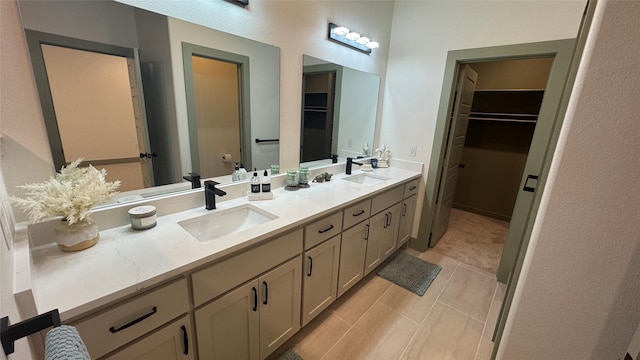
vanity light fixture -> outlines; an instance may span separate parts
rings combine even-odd
[[[379,47],[379,43],[373,41],[368,37],[352,31],[345,27],[333,23],[329,23],[328,32],[328,39],[370,55],[372,49]]]

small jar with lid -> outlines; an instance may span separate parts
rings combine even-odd
[[[144,205],[129,209],[128,212],[130,218],[132,229],[137,230],[144,230],[152,228],[156,226],[157,222],[156,207],[151,205]]]

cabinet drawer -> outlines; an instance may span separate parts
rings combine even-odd
[[[340,212],[327,216],[304,227],[304,249],[307,250],[332,237],[340,233],[342,228],[343,214],[341,210]]]
[[[401,185],[376,196],[372,199],[371,214],[374,215],[396,203],[401,201],[404,193],[404,185]]]
[[[196,307],[226,292],[297,255],[302,253],[303,233],[302,228],[265,242],[239,254],[216,263],[192,274],[192,280],[194,303]]]
[[[183,279],[119,304],[92,317],[74,324],[82,338],[92,358],[97,358],[159,327],[189,310],[189,302],[187,280]]]
[[[419,178],[411,181],[405,184],[403,198],[405,199],[417,193],[418,189],[419,182]]]
[[[344,209],[344,214],[343,229],[347,229],[356,224],[364,220],[368,219],[371,213],[371,199],[363,201]]]

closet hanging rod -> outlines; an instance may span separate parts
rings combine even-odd
[[[528,119],[517,119],[497,118],[496,118],[474,117],[470,116],[469,119],[471,120],[490,121],[503,122],[524,123],[534,123],[534,125],[537,121],[536,120]]]
[[[482,115],[482,116],[486,115],[495,116],[516,117],[528,117],[537,118],[538,114],[517,113],[513,113],[493,112],[473,112],[473,111],[469,113],[471,116],[476,115]]]

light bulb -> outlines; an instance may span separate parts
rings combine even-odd
[[[347,39],[353,41],[358,40],[360,38],[360,34],[355,32],[349,32],[346,36]]]
[[[359,44],[365,45],[369,43],[370,41],[371,40],[367,37],[363,36],[356,40],[358,41],[355,41]]]
[[[342,36],[344,36],[348,34],[350,30],[349,29],[345,27],[340,26],[338,27],[333,28],[332,32],[337,35]]]
[[[371,49],[379,48],[379,43],[378,43],[374,41],[371,41],[367,43],[366,46]]]

